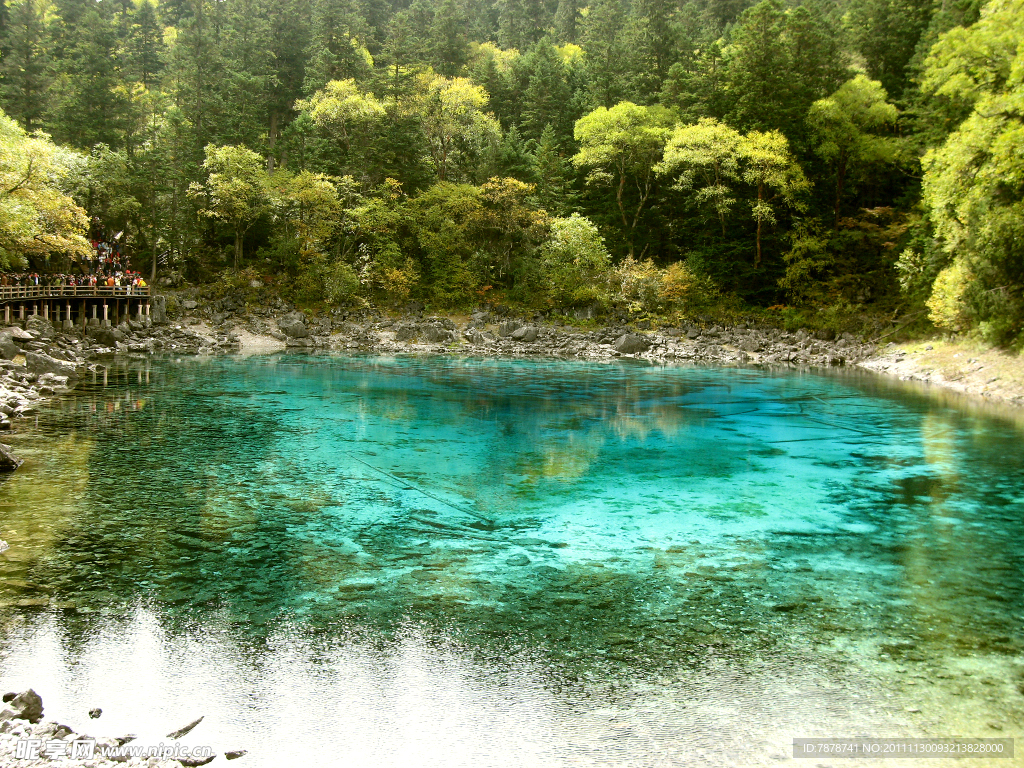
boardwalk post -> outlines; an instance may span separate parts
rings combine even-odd
[[[68,300],[66,303],[65,319],[63,325],[63,330],[68,331],[72,331],[74,328],[74,324],[72,320],[72,311],[71,302]]]
[[[92,317],[89,321],[89,325],[93,327],[99,326],[99,321],[97,317],[98,305],[94,304],[92,306]]]
[[[24,322],[25,318],[25,306],[23,302],[19,307],[19,320]]]
[[[5,311],[5,324],[10,325],[11,321],[10,305],[5,305],[4,309]]]
[[[45,320],[49,320],[48,304],[49,303],[44,301],[43,304],[43,317]]]
[[[110,328],[110,322],[108,313],[109,309],[108,305],[105,301],[103,304],[103,317],[101,325],[106,328]]]

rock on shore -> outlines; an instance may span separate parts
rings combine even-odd
[[[30,689],[19,693],[7,693],[3,695],[3,704],[0,708],[0,766],[81,766],[85,768],[113,768],[119,766],[145,766],[149,768],[192,768],[212,762],[217,756],[180,757],[173,759],[150,756],[120,756],[110,759],[100,756],[98,750],[107,747],[120,747],[135,740],[136,736],[98,737],[87,734],[81,729],[51,720],[43,720],[43,700],[34,690]],[[164,746],[171,746],[203,721],[202,716],[188,725],[166,735],[170,742],[160,742]],[[91,746],[92,755],[75,757],[76,744]],[[231,750],[222,753],[228,761],[245,756],[246,750]],[[36,758],[23,759],[30,745],[39,753]],[[101,710],[95,709],[89,712],[90,719]],[[141,747],[157,747],[157,744],[142,744]],[[43,754],[44,749],[51,754]]]

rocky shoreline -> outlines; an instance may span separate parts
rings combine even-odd
[[[120,750],[139,738],[131,733],[116,737],[99,737],[88,735],[84,730],[43,718],[44,706],[41,698],[33,689],[17,693],[5,693],[0,708],[0,766],[81,766],[85,768],[113,768],[117,766],[145,766],[149,768],[193,768],[211,763],[217,756],[217,752],[205,746],[191,746],[179,742],[205,719],[201,717],[182,728],[168,733],[158,745],[137,745]],[[227,760],[234,760],[247,754],[244,749],[222,753]],[[100,718],[102,711],[99,707],[87,712],[90,719]],[[111,749],[121,754],[111,754]]]
[[[832,367],[857,363],[871,356],[877,349],[848,333],[838,337],[799,330],[795,333],[746,326],[684,325],[652,329],[646,324],[613,323],[593,330],[583,330],[557,316],[511,317],[480,310],[467,317],[426,316],[416,311],[395,318],[378,311],[339,313],[331,317],[309,317],[286,306],[240,313],[196,309],[195,302],[185,302],[184,325],[198,327],[203,337],[241,341],[240,333],[280,349],[390,354],[411,352],[509,357],[530,356],[588,359],[606,359],[625,356],[654,360],[684,360],[720,364],[751,364]]]
[[[229,299],[203,304],[187,299],[173,315],[166,314],[161,296],[155,299],[153,317],[125,322],[115,327],[64,330],[35,314],[21,324],[0,330],[0,431],[11,429],[15,420],[35,413],[41,402],[69,391],[84,372],[103,370],[115,355],[255,353],[293,351],[371,354],[434,354],[494,357],[539,357],[588,360],[627,358],[668,362],[684,361],[715,365],[829,368],[856,366],[905,379],[916,379],[970,394],[1024,406],[1024,383],[1007,376],[1000,387],[985,379],[953,373],[937,374],[923,362],[915,366],[913,356],[891,344],[882,349],[849,333],[840,335],[752,327],[742,323],[729,327],[712,323],[651,328],[646,322],[631,324],[623,320],[592,329],[582,328],[559,315],[521,317],[481,310],[467,316],[428,316],[416,305],[396,317],[379,310],[335,311],[331,316],[311,317],[282,302],[270,307],[246,309]],[[0,471],[15,470],[20,463],[7,446],[0,446]],[[964,357],[964,365],[977,363],[976,358]]]

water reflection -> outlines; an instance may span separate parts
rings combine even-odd
[[[301,680],[320,653],[338,665],[358,656],[369,689],[397,707],[365,648],[386,648],[387,664],[397,664],[411,641],[459,649],[444,662],[414,657],[434,671],[469,663],[482,679],[514,659],[524,663],[505,684],[512,699],[541,691],[564,710],[533,728],[494,725],[514,740],[587,721],[580,754],[630,762],[623,743],[683,760],[701,741],[665,725],[698,687],[716,710],[729,695],[742,702],[729,722],[770,727],[758,701],[781,680],[844,703],[840,710],[785,710],[784,729],[864,726],[949,736],[942,728],[1020,723],[1024,610],[1024,467],[1018,426],[917,397],[876,391],[873,380],[714,369],[428,358],[282,358],[130,361],[78,389],[18,440],[26,465],[0,488],[0,529],[13,548],[2,557],[0,671],[6,678],[41,668],[24,654],[37,646],[93,648],[53,670],[55,688],[70,692],[69,668],[83,665],[101,677],[113,623],[170,654],[223,654],[202,662],[219,681],[244,673],[224,660],[251,653],[261,679],[285,657]],[[603,752],[588,741],[614,722],[582,716],[594,696],[637,716],[636,691],[644,686],[650,729],[676,735],[636,740],[623,732]],[[272,691],[222,683],[224,689],[259,708],[290,694],[287,674]],[[417,697],[453,695],[470,712],[480,699],[465,687],[442,693],[429,675],[411,688]],[[901,714],[926,688],[941,710],[917,723]],[[869,709],[857,710],[853,677],[884,692]],[[156,708],[177,705],[178,692],[149,678]],[[757,764],[784,743],[750,733]],[[1001,684],[965,683],[938,671],[962,667]],[[388,719],[385,754],[403,755],[401,729]],[[235,704],[219,704],[226,722],[248,723]],[[937,674],[918,688],[905,665]],[[961,701],[972,701],[973,721],[955,721]],[[704,744],[708,765],[733,763]],[[498,696],[493,711],[521,706]],[[334,679],[315,677],[322,697]],[[334,717],[338,728],[369,727]]]

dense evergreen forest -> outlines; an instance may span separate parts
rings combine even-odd
[[[1024,0],[815,0],[793,5],[771,0],[443,0],[5,0],[0,10],[0,267],[56,269],[85,252],[90,219],[117,233],[137,269],[185,280],[273,280],[297,302],[402,304],[412,298],[453,310],[494,300],[538,308],[624,307],[637,312],[699,312],[722,305],[841,319],[867,310],[930,321],[947,330],[974,330],[996,344],[1019,344],[1024,316]]]

